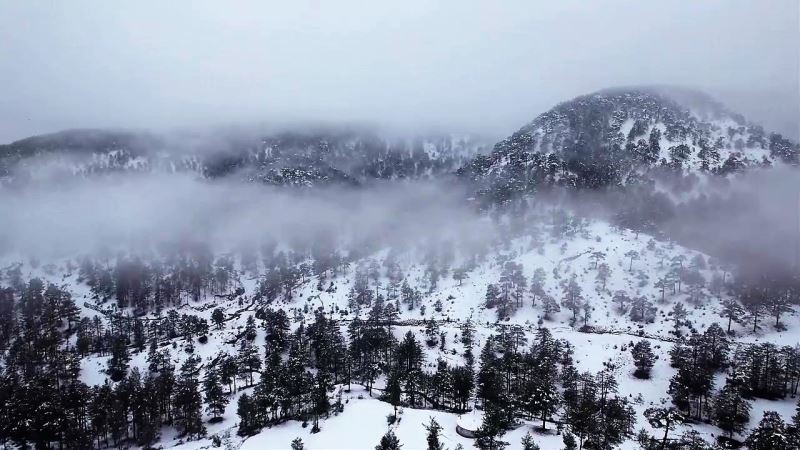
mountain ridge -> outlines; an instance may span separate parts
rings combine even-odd
[[[530,193],[544,186],[556,185],[583,188],[596,188],[627,184],[643,178],[650,179],[662,173],[680,176],[701,173],[724,176],[751,168],[782,164],[797,165],[800,160],[800,146],[776,133],[767,133],[761,126],[753,124],[704,93],[683,88],[649,87],[611,88],[580,96],[561,103],[541,114],[510,136],[496,143],[490,155],[480,155],[458,171],[461,175],[480,183],[483,195],[491,197],[490,203],[503,203],[519,193]]]
[[[274,132],[185,135],[177,139],[144,130],[103,129],[79,129],[34,136],[0,146],[0,179],[7,178],[32,157],[66,158],[74,167],[64,164],[61,170],[83,176],[111,171],[156,170],[171,172],[191,172],[207,178],[218,178],[237,173],[245,180],[277,185],[356,184],[371,179],[420,178],[456,173],[483,185],[483,191],[496,190],[501,201],[510,197],[512,192],[532,192],[537,186],[554,184],[589,188],[626,183],[626,179],[657,170],[682,173],[703,172],[724,175],[750,168],[781,163],[796,165],[800,162],[800,145],[751,122],[702,91],[676,86],[630,86],[607,88],[559,103],[486,151],[487,145],[479,138],[440,133],[392,139],[366,127],[332,127]]]

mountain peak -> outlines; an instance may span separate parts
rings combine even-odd
[[[489,164],[484,164],[485,171],[500,179],[513,178],[517,188],[524,184],[558,183],[591,187],[621,183],[632,174],[640,175],[655,169],[663,169],[679,173],[699,171],[723,175],[750,167],[780,163],[797,164],[800,150],[796,144],[775,133],[769,134],[761,127],[746,120],[703,92],[673,86],[644,86],[605,89],[561,103],[536,118],[511,136],[496,144]]]

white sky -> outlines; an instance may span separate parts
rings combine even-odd
[[[556,103],[586,92],[612,86],[653,83],[690,85],[729,95],[745,113],[752,109],[765,120],[791,124],[797,117],[800,70],[800,0],[566,1],[335,1],[245,2],[0,0],[0,143],[34,134],[76,127],[140,127],[155,128],[277,120],[371,121],[403,128],[423,126],[506,135]]]

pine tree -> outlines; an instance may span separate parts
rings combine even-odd
[[[590,258],[592,261],[594,270],[595,269],[599,269],[598,264],[606,259],[606,255],[604,252],[600,251],[595,251],[590,254]]]
[[[122,380],[127,373],[130,358],[125,336],[120,335],[112,337],[112,346],[111,357],[108,361],[108,373],[111,380],[117,382]]]
[[[626,306],[631,300],[625,291],[619,290],[613,294],[612,301],[617,304],[617,308],[619,312],[624,313],[626,309]]]
[[[688,313],[682,302],[676,302],[671,313],[673,317],[674,323],[674,327],[676,335],[680,335],[680,327],[683,322],[686,318]]]
[[[244,333],[244,337],[249,341],[254,341],[257,335],[257,331],[254,317],[252,315],[247,317]]]
[[[224,311],[220,308],[215,308],[212,312],[211,318],[213,322],[214,322],[218,329],[221,329],[225,319]]]
[[[399,374],[395,372],[393,372],[389,375],[384,393],[385,400],[389,402],[394,408],[394,415],[397,416],[397,408],[401,401],[402,392],[401,381]]]
[[[311,433],[320,431],[319,422],[319,418],[324,415],[327,416],[330,410],[331,406],[328,396],[328,392],[330,383],[328,377],[325,373],[319,372],[315,375],[312,397],[312,404],[311,411],[314,417],[314,422]]]
[[[748,318],[753,324],[753,331],[754,333],[760,328],[759,321],[764,313],[765,309],[762,299],[758,294],[752,291],[748,291],[742,297],[742,304]]]
[[[176,425],[182,435],[195,436],[201,436],[205,434],[205,428],[202,423],[202,399],[199,390],[198,374],[200,359],[196,356],[188,357],[181,367],[179,376],[176,383],[174,405],[177,411]]]
[[[379,444],[375,448],[375,450],[401,450],[402,446],[393,431],[389,430],[381,439]]]
[[[650,373],[655,361],[655,356],[651,348],[651,343],[647,340],[641,340],[634,345],[631,350],[632,355],[636,369],[633,375],[641,379],[650,379]]]
[[[561,310],[560,306],[556,300],[552,296],[545,294],[542,297],[543,319],[549,320],[552,316],[552,315]]]
[[[476,446],[483,450],[500,450],[506,447],[508,443],[500,440],[510,425],[512,419],[510,409],[499,405],[491,404],[484,411],[484,415],[482,424],[477,433]]]
[[[542,297],[545,293],[544,289],[544,285],[546,280],[546,272],[541,268],[537,268],[534,272],[531,278],[530,287],[530,291],[532,295],[532,306],[535,306],[536,298],[538,296]]]
[[[790,295],[788,294],[773,292],[767,298],[765,306],[766,310],[775,318],[775,328],[780,330],[781,326],[780,319],[783,314],[792,312],[793,310],[790,300]]]
[[[540,450],[540,447],[534,442],[533,438],[530,434],[529,432],[524,435],[521,441],[522,449],[523,450]]]
[[[451,373],[452,381],[452,394],[455,405],[455,410],[459,412],[465,411],[470,398],[471,398],[474,387],[474,374],[471,365],[453,368]]]
[[[669,279],[667,276],[663,276],[654,283],[654,287],[658,289],[661,294],[661,298],[660,300],[663,304],[665,301],[666,290],[669,284]]]
[[[247,393],[243,393],[239,398],[237,405],[237,414],[240,419],[238,434],[242,436],[246,436],[254,434],[257,430],[257,426],[255,418],[255,412],[254,410],[255,406],[251,398]]]
[[[435,419],[431,416],[429,424],[425,426],[427,433],[426,442],[427,440],[427,450],[444,450],[444,445],[440,441],[440,437],[442,428]]]
[[[485,307],[491,309],[498,305],[500,298],[500,292],[496,285],[492,284],[488,284],[485,296]]]
[[[485,342],[480,355],[480,363],[476,381],[477,393],[478,398],[482,400],[485,407],[498,399],[501,393],[501,388],[502,382],[499,367],[500,362],[496,356],[492,337]]]
[[[793,442],[791,434],[787,430],[784,422],[778,413],[771,411],[765,411],[759,424],[746,439],[745,444],[749,450],[786,450],[795,449],[797,442]]]
[[[582,295],[582,290],[576,280],[576,276],[573,276],[563,288],[563,294],[562,305],[566,308],[573,312],[573,322],[577,319],[577,315],[584,303],[584,299]]]
[[[562,440],[564,444],[564,450],[577,450],[578,446],[574,434],[568,432],[564,433]]]
[[[237,359],[226,353],[220,353],[217,358],[219,371],[220,382],[228,386],[228,392],[231,393],[236,391],[236,377],[238,372]]]
[[[643,413],[652,427],[658,429],[664,429],[664,434],[661,443],[661,448],[665,448],[668,438],[669,432],[684,422],[683,416],[672,408],[649,408]]]
[[[301,438],[299,437],[298,437],[291,441],[291,447],[290,445],[291,450],[304,450],[304,445]]]
[[[138,422],[135,426],[138,432],[137,443],[144,448],[148,448],[158,440],[161,426],[160,400],[158,397],[158,387],[156,377],[151,373],[145,377],[143,387],[139,396],[133,403],[139,406]]]
[[[800,429],[800,400],[798,400],[798,404],[795,411],[796,411],[795,415],[792,417],[793,425],[798,429]]]
[[[546,429],[547,420],[556,412],[559,402],[559,395],[552,374],[548,374],[543,371],[538,371],[537,375],[534,379],[530,381],[530,392],[525,393],[528,400],[526,409],[530,412],[532,416],[542,419],[542,429]]]
[[[719,447],[713,446],[703,439],[698,431],[694,430],[688,430],[683,433],[679,439],[681,450],[718,450]]]
[[[629,250],[631,251],[626,252],[624,256],[628,257],[630,259],[629,270],[630,271],[632,271],[632,267],[633,263],[634,260],[638,260],[640,256],[638,252],[634,250]]]
[[[596,278],[601,284],[602,291],[606,289],[606,284],[611,275],[611,270],[610,266],[606,263],[601,263],[597,269],[597,273]]]
[[[424,333],[426,337],[425,341],[427,346],[431,348],[436,347],[439,342],[440,334],[440,329],[438,323],[432,319],[427,321]]]
[[[68,333],[72,331],[72,325],[80,320],[80,314],[81,310],[77,306],[69,293],[61,290],[60,316],[67,321],[67,331]]]
[[[733,382],[729,379],[723,388],[719,393],[715,400],[714,417],[718,427],[729,433],[729,437],[733,438],[733,434],[743,431],[749,420],[750,403],[742,397],[741,389],[738,383]]]
[[[474,338],[476,330],[474,323],[470,317],[464,322],[460,325],[461,336],[460,340],[463,345],[467,348],[471,348],[474,344]]]
[[[458,268],[456,268],[453,272],[452,276],[454,280],[458,281],[458,285],[461,286],[463,281],[463,280],[467,278],[467,272],[466,268],[462,267]]]
[[[582,318],[583,316],[583,323],[584,327],[588,327],[588,321],[591,317],[592,308],[591,304],[587,301],[584,301],[581,306],[581,310],[583,311]]]
[[[229,400],[225,394],[221,383],[218,368],[212,368],[207,369],[204,380],[205,400],[207,404],[207,412],[212,415],[215,419],[220,417],[224,412]]]
[[[247,339],[243,339],[240,344],[236,364],[239,370],[238,376],[247,381],[247,386],[251,386],[253,383],[253,373],[259,370],[261,367],[262,362],[257,348]]]
[[[644,296],[640,296],[632,299],[631,304],[630,315],[631,319],[637,322],[649,322],[653,320],[656,309],[650,301]]]
[[[722,308],[719,314],[724,318],[728,319],[727,331],[730,335],[732,322],[736,322],[739,323],[745,311],[744,310],[739,303],[735,298],[729,298],[721,301]]]

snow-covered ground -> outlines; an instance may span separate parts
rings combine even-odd
[[[513,240],[506,248],[493,251],[460,283],[447,274],[430,293],[422,266],[413,264],[414,258],[398,258],[410,284],[425,293],[420,304],[425,306],[424,316],[419,306],[410,312],[403,304],[400,319],[453,320],[452,325],[442,325],[448,339],[443,349],[426,349],[427,362],[432,365],[438,356],[460,364],[463,346],[456,337],[459,323],[471,317],[477,327],[476,345],[478,350],[495,328],[496,311],[483,306],[488,283],[498,283],[503,265],[497,259],[519,263],[528,279],[540,267],[547,275],[543,290],[560,301],[561,283],[574,277],[593,309],[587,324],[607,334],[578,332],[582,318],[572,327],[572,313],[564,308],[549,320],[544,320],[540,300],[533,306],[528,292],[523,305],[506,323],[522,325],[531,335],[539,325],[550,328],[555,337],[565,339],[574,345],[576,368],[596,372],[607,362],[613,363],[621,395],[630,398],[637,412],[637,429],[650,427],[641,413],[652,405],[670,405],[667,389],[675,370],[669,366],[669,353],[674,325],[670,312],[677,301],[686,304],[688,320],[699,333],[715,322],[726,327],[726,321],[719,316],[719,300],[705,288],[701,300],[689,303],[687,293],[666,292],[664,298],[654,282],[669,271],[672,260],[688,265],[703,259],[698,269],[708,283],[715,274],[722,276],[724,271],[706,256],[672,243],[657,241],[648,236],[620,230],[602,222],[590,222],[570,236],[551,237],[545,233]],[[164,428],[161,442],[164,447],[186,449],[209,448],[215,435],[221,438],[224,447],[256,450],[288,448],[293,438],[300,437],[309,449],[350,449],[373,448],[388,429],[393,428],[406,450],[425,448],[425,425],[432,416],[443,426],[443,443],[452,450],[458,443],[468,449],[474,442],[455,433],[457,415],[438,411],[403,408],[398,422],[390,426],[387,422],[392,406],[368,395],[362,387],[354,384],[352,392],[343,393],[344,411],[321,422],[321,432],[314,434],[299,422],[291,421],[263,430],[254,437],[244,438],[237,436],[236,400],[247,388],[233,394],[221,422],[207,425],[208,437],[197,441],[183,442],[175,437],[174,429]],[[274,303],[271,307],[285,309],[289,316],[311,319],[317,306],[334,313],[334,317],[348,318],[348,293],[353,282],[352,270],[332,280],[334,289],[320,291],[314,276],[297,288],[291,301]],[[244,301],[208,298],[230,312],[242,311],[221,329],[211,326],[207,344],[195,344],[195,353],[207,364],[221,349],[236,354],[235,337],[255,308],[247,309],[247,301],[256,289],[257,279],[240,274],[238,284],[245,288]],[[800,344],[800,320],[793,314],[782,318],[788,329],[779,333],[766,323],[762,332],[752,333],[749,326],[733,325],[738,342],[770,342],[781,345]],[[100,313],[82,305],[92,301],[88,287],[77,281],[77,274],[25,265],[26,276],[39,276],[51,282],[68,285],[84,315],[93,316]],[[612,300],[615,291],[624,291],[631,297],[646,296],[657,309],[653,323],[636,323],[626,314],[620,314]],[[641,335],[648,336],[658,357],[651,380],[634,379],[629,347]],[[543,450],[562,448],[561,435],[536,433],[532,423],[526,423],[503,436],[516,449],[523,435],[530,430]],[[757,423],[765,410],[776,410],[787,420],[793,413],[796,401],[790,398],[782,401],[755,400],[751,414],[751,427]],[[103,384],[107,357],[91,356],[82,361],[81,379],[88,384]],[[592,253],[603,252],[611,273],[603,288]],[[210,319],[212,309],[195,302],[182,310]],[[171,343],[173,359],[179,364],[189,355],[182,351],[183,342],[180,338]],[[717,427],[703,424],[690,426],[709,439],[722,433]],[[131,366],[145,368],[146,351],[132,354]],[[419,327],[399,326],[393,330],[400,337],[409,329],[422,332]],[[383,251],[368,257],[381,263],[389,252]],[[255,342],[261,347],[265,339],[261,328]],[[384,290],[389,282],[384,275],[377,284]],[[437,300],[443,302],[442,312],[436,312],[434,305]],[[637,448],[634,442],[628,441],[623,448]],[[384,380],[378,380],[377,387],[382,387]],[[718,378],[716,388],[724,383]]]

